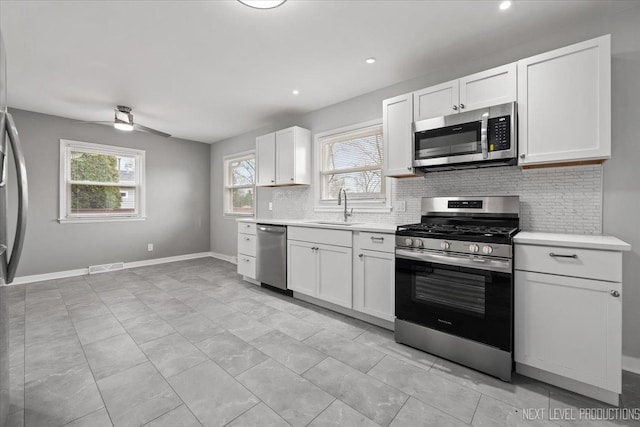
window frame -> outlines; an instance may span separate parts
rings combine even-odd
[[[60,139],[60,144],[59,215],[58,222],[63,223],[87,223],[133,221],[146,221],[146,209],[145,160],[146,154],[145,150],[80,141]],[[89,153],[135,157],[136,172],[134,181],[128,182],[123,186],[135,188],[136,194],[136,211],[132,213],[110,213],[88,214],[71,214],[71,198],[69,192],[71,181],[70,155],[71,151],[80,151]]]
[[[314,147],[314,203],[315,201],[314,211],[319,212],[339,212],[343,210],[344,206],[338,206],[336,200],[326,200],[322,199],[322,192],[323,178],[325,171],[323,170],[324,164],[322,140],[340,135],[362,131],[368,128],[379,127],[382,132],[383,126],[383,120],[380,118],[314,134]],[[348,199],[348,207],[353,208],[354,212],[391,212],[391,183],[389,178],[384,175],[384,166],[385,162],[384,158],[380,168],[382,172],[382,183],[384,186],[383,197],[379,198],[366,198],[354,197]],[[363,168],[357,167],[344,171],[350,171],[363,170]],[[383,145],[385,143],[383,134]]]
[[[256,191],[257,167],[256,150],[254,149],[227,155],[223,157],[223,172],[224,176],[223,183],[223,216],[228,217],[255,217],[256,213],[256,202],[257,196]],[[255,169],[253,184],[233,185],[230,184],[229,164],[234,161],[249,159],[252,157],[254,161]],[[231,203],[231,190],[236,189],[242,189],[244,188],[253,188],[253,208],[251,213],[234,212],[229,210]]]

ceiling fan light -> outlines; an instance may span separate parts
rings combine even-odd
[[[114,127],[119,130],[126,131],[133,131],[133,125],[131,124],[116,120],[114,123]]]
[[[270,9],[275,8],[282,5],[287,0],[237,0],[241,3],[247,6],[258,9]]]

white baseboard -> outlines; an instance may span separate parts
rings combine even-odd
[[[237,264],[237,257],[214,252],[209,252],[210,256],[214,258],[230,262],[230,263]]]
[[[209,257],[221,259],[236,264],[236,258],[220,254],[209,252],[196,253],[145,260],[129,262],[125,263],[124,268],[126,269],[167,263]],[[41,274],[17,277],[14,280],[9,286],[31,283],[55,279],[58,279],[86,275],[90,272],[88,268],[77,269]]]
[[[631,356],[627,356],[623,355],[622,358],[622,369],[636,374],[640,374],[640,358],[633,357]]]

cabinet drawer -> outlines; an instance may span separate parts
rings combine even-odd
[[[352,247],[352,232],[350,231],[321,228],[303,227],[293,227],[289,226],[287,231],[289,240],[294,240],[347,247]]]
[[[247,234],[238,234],[238,253],[249,256],[254,257],[256,256],[256,236]]]
[[[238,274],[248,277],[252,279],[256,279],[256,263],[255,257],[251,256],[244,255],[239,253],[237,259],[237,270]]]
[[[355,237],[358,241],[358,247],[362,249],[384,252],[393,253],[395,248],[395,234],[390,234],[366,232],[358,232]]]
[[[256,223],[238,222],[238,233],[250,234],[251,235],[256,235]]]
[[[516,244],[514,257],[516,270],[544,273],[550,274],[616,282],[622,282],[622,256],[620,252],[562,247],[527,245]]]

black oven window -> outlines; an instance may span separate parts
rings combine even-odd
[[[418,303],[435,304],[476,316],[485,317],[485,290],[487,277],[484,275],[434,268],[419,273],[415,279],[415,285],[413,299]]]

